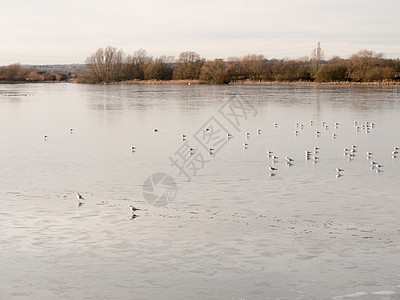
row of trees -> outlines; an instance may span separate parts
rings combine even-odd
[[[275,82],[294,82],[298,81],[317,82],[339,82],[343,81],[358,82],[391,81],[400,80],[400,59],[385,59],[383,54],[367,50],[361,50],[347,59],[336,57],[326,61],[319,43],[310,56],[297,59],[267,59],[262,55],[250,54],[243,57],[233,57],[226,60],[218,59],[207,61],[198,54],[192,51],[182,52],[177,59],[170,56],[161,56],[155,59],[143,49],[139,49],[131,55],[126,55],[123,51],[110,46],[99,49],[88,57],[84,66],[78,65],[40,66],[33,67],[14,64],[0,68],[0,81],[64,81],[77,78],[78,82],[91,83],[106,83],[135,80],[198,80],[205,83],[222,84],[246,81]]]
[[[53,81],[65,81],[71,78],[71,73],[66,74],[62,72],[52,72],[46,69],[36,67],[28,66],[22,66],[17,63],[16,64],[12,64],[4,67],[0,67],[0,81],[13,82],[30,82]]]
[[[133,55],[125,55],[123,51],[110,46],[105,48],[101,48],[87,58],[86,63],[86,70],[79,78],[79,82],[96,83],[106,83],[130,80],[153,80],[190,79],[199,79],[200,72],[205,60],[200,58],[198,54],[194,52],[184,52],[180,54],[179,59],[175,62],[174,57],[168,56],[162,56],[155,58],[148,55],[146,50],[142,49],[135,51]]]
[[[305,57],[297,59],[269,60],[262,55],[250,54],[243,57],[234,57],[226,60],[218,59],[207,61],[198,54],[192,51],[182,52],[175,61],[173,57],[165,56],[154,58],[141,48],[132,55],[127,55],[122,51],[110,46],[99,49],[86,59],[86,69],[79,77],[79,82],[96,83],[106,83],[133,80],[199,80],[204,83],[219,84],[249,80],[253,81],[282,82],[304,81],[327,82],[349,81],[356,82],[391,81],[400,79],[400,59],[385,59],[382,53],[366,50],[361,50],[347,59],[335,57],[327,61],[323,60],[323,53],[319,44],[310,57]]]

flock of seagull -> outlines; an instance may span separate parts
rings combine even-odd
[[[274,176],[278,170],[274,165],[278,160],[278,157],[271,151],[267,150],[266,153],[267,157],[271,158],[271,162],[269,166],[269,176]],[[363,130],[367,133],[371,132],[375,125],[374,123],[368,121],[364,124],[360,124],[356,121],[354,121],[354,127],[356,132]],[[312,163],[317,163],[319,159],[317,155],[320,149],[319,147],[314,147],[313,151],[305,150],[305,159],[314,161]],[[344,155],[347,156],[349,161],[355,157],[358,149],[358,145],[353,145],[349,148],[344,148],[343,151]],[[382,171],[383,165],[371,160],[371,169],[375,169],[377,173]],[[295,137],[299,134],[299,130],[304,128],[304,124],[296,123],[296,129],[294,132]],[[77,207],[82,206],[84,198],[80,193],[77,193],[77,200],[78,198]],[[130,204],[129,207],[132,213],[132,218],[136,217],[136,211],[141,210]],[[392,158],[397,158],[400,148],[395,146],[392,152]],[[286,155],[285,161],[288,166],[294,165],[294,160]],[[338,167],[336,170],[336,177],[341,177],[344,169]],[[372,159],[373,153],[371,152],[366,152],[366,159]],[[188,155],[191,155],[197,150],[190,147],[188,149]],[[323,129],[328,130],[328,126],[325,120],[322,124]],[[319,138],[321,131],[315,130],[315,136]],[[181,135],[183,142],[188,137],[185,133]],[[249,145],[246,141],[243,144],[243,148],[247,149]],[[214,148],[209,148],[209,154],[213,154],[215,150]],[[227,133],[226,138],[230,140],[233,136],[229,133]],[[136,146],[131,146],[131,151],[133,152],[137,151]],[[250,136],[250,132],[246,132],[245,137],[247,140]],[[339,123],[335,122],[333,127],[338,129]],[[331,137],[334,139],[338,136],[334,132]],[[257,129],[257,135],[261,135],[261,129]],[[154,127],[153,132],[156,133],[160,130]],[[75,129],[70,128],[69,132],[72,134]],[[48,135],[43,135],[44,140],[48,139]],[[310,121],[310,125],[314,126],[314,121]],[[276,129],[279,125],[275,123],[273,125]],[[210,128],[205,128],[204,131],[210,131]]]
[[[370,133],[373,128],[376,127],[374,123],[368,121],[364,124],[360,124],[356,121],[354,121],[355,132],[360,132],[360,130],[364,130],[366,133]],[[313,163],[317,163],[320,157],[316,156],[320,148],[315,146],[313,152],[306,150],[305,153],[305,159],[308,160],[312,159]],[[267,156],[272,159],[271,163],[269,166],[270,176],[274,176],[278,169],[272,165],[277,161],[278,157],[274,155],[272,151],[267,151]],[[349,161],[353,159],[356,155],[358,147],[357,145],[353,145],[349,148],[344,148],[344,155],[348,157]],[[371,168],[376,170],[377,173],[382,171],[383,165],[371,160]],[[298,136],[299,132],[298,128],[303,129],[304,125],[296,122],[296,129],[293,134]],[[394,147],[394,150],[392,152],[392,158],[397,158],[399,151],[400,147]],[[290,166],[294,163],[294,159],[289,157],[285,157],[286,164]],[[336,168],[336,177],[341,177],[344,169],[340,168]],[[370,152],[366,152],[367,159],[371,159],[374,153]],[[326,122],[322,121],[322,127],[326,130],[328,130],[328,126]],[[321,132],[317,130],[315,133],[316,137],[320,136]],[[339,123],[335,122],[333,127],[338,129]],[[331,138],[336,139],[337,135],[336,133],[333,133]],[[243,143],[243,145],[246,149],[248,147],[248,143]],[[310,121],[310,126],[314,125],[314,121]],[[279,125],[274,122],[274,126],[275,128]],[[260,134],[261,130],[257,130],[257,134]],[[249,135],[249,133],[246,133],[246,139]]]

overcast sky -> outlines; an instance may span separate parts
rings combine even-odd
[[[144,48],[152,56],[169,55],[178,56],[180,52],[191,50],[208,59],[241,56],[252,53],[262,54],[269,58],[297,58],[310,55],[319,40],[327,59],[337,55],[344,58],[364,48],[384,53],[386,57],[400,58],[400,0],[336,0],[332,1],[316,0],[239,0],[149,0],[145,1],[125,0],[72,0],[66,1],[44,0],[0,0],[0,65],[6,65],[17,62],[28,64],[83,63],[86,57],[99,48],[109,45],[122,49],[129,54],[140,48]]]

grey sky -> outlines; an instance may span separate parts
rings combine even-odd
[[[400,8],[400,1],[396,0],[371,1],[367,0],[337,0],[333,1],[313,0],[296,1],[292,0],[263,1],[255,0],[242,1],[232,0],[215,1],[169,0],[138,1],[116,0],[111,1],[93,0],[72,0],[63,2],[51,0],[0,0],[0,66],[18,62],[27,64],[81,63],[98,48],[110,45],[122,49],[129,54],[140,48],[146,49],[148,53],[156,57],[164,54],[178,56],[180,52],[190,50],[195,51],[205,58],[226,58],[232,56],[241,56],[252,53],[263,54],[268,58],[296,58],[309,55],[319,40],[327,58],[337,55],[345,58],[361,49],[369,49],[384,53],[386,57],[400,57],[400,19],[398,15]]]

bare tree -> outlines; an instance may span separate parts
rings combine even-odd
[[[203,81],[203,82],[215,84],[224,84],[229,83],[230,80],[227,66],[229,65],[221,59],[216,59],[213,61],[209,61],[204,64],[201,70],[200,74],[199,79]]]
[[[94,83],[99,83],[101,82],[108,83],[121,80],[121,74],[124,57],[125,56],[123,51],[110,46],[104,48],[100,48],[86,59],[86,63],[87,69],[84,75],[86,81]]]
[[[141,48],[136,51],[135,51],[133,56],[128,56],[125,61],[124,72],[124,79],[130,80],[133,79],[143,80],[145,76],[144,76],[146,65],[147,63],[151,62],[152,58],[152,57],[148,55],[147,51]]]
[[[162,56],[154,60],[152,59],[146,63],[144,71],[144,79],[166,80],[170,80],[172,79],[173,71],[173,67],[174,57],[170,56]]]
[[[173,76],[174,79],[199,79],[200,72],[205,60],[200,57],[200,55],[195,52],[191,51],[181,52],[179,57],[177,61]]]
[[[376,68],[378,68],[381,61],[383,57],[383,53],[377,53],[373,51],[369,50],[360,50],[360,51],[352,55],[349,60],[348,65],[349,78],[356,82],[361,81],[371,81],[375,80],[376,74],[380,71]]]
[[[250,54],[243,57],[240,62],[240,70],[244,77],[253,80],[261,80],[262,78],[263,68],[265,59],[263,55]]]

